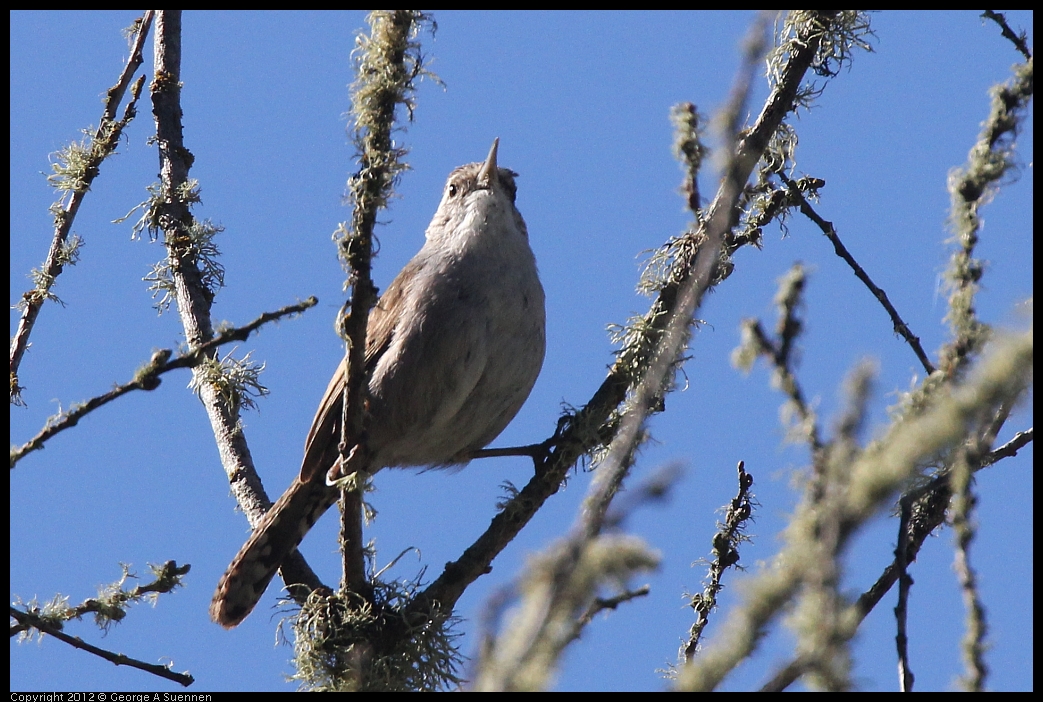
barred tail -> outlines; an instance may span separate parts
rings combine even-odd
[[[226,628],[233,628],[242,622],[252,611],[286,557],[296,548],[320,516],[334,504],[339,496],[339,491],[326,486],[323,479],[302,482],[298,478],[269,511],[233,560],[218,584],[209,610],[212,620]]]

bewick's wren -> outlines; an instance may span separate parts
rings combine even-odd
[[[451,172],[422,248],[394,279],[369,316],[365,363],[370,370],[365,469],[370,475],[385,467],[444,466],[467,462],[469,455],[494,440],[514,417],[530,393],[541,368],[545,351],[545,298],[523,218],[515,206],[515,172],[497,166],[498,138],[484,163],[470,163]],[[346,368],[343,362],[330,382],[309,431],[300,475],[262,520],[220,580],[210,608],[211,618],[228,629],[237,625],[251,612],[286,556],[294,550],[317,519],[338,499],[339,491],[326,485],[327,471],[338,462]]]

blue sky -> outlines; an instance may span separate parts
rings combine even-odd
[[[456,165],[482,159],[498,135],[501,164],[518,172],[519,199],[547,293],[548,350],[543,372],[526,406],[494,445],[530,444],[551,435],[562,404],[583,405],[599,385],[613,356],[605,326],[646,310],[649,302],[634,291],[644,254],[684,228],[689,220],[677,191],[682,173],[671,154],[670,106],[690,100],[709,115],[727,98],[751,15],[744,12],[666,13],[440,13],[436,37],[423,36],[424,52],[447,87],[421,83],[415,121],[403,135],[411,164],[380,230],[374,280],[383,288],[420,246],[446,176]],[[264,363],[270,396],[244,418],[248,442],[269,494],[276,497],[293,478],[315,406],[343,350],[331,326],[343,299],[343,276],[329,235],[351,215],[342,202],[345,178],[355,169],[345,131],[353,37],[365,20],[359,12],[185,12],[182,77],[185,136],[204,201],[195,213],[227,228],[218,240],[228,286],[217,296],[213,318],[239,324],[313,294],[321,303],[299,318],[268,326],[237,349]],[[761,507],[742,561],[752,573],[779,548],[778,532],[795,503],[794,477],[808,461],[806,448],[784,443],[777,412],[782,402],[762,365],[745,377],[728,363],[742,318],[758,317],[773,325],[776,281],[798,260],[810,268],[799,374],[827,432],[843,401],[842,380],[859,359],[874,358],[879,370],[871,423],[882,427],[888,405],[923,372],[883,311],[813,226],[794,216],[788,237],[767,228],[764,249],[739,252],[734,275],[712,293],[698,314],[706,323],[693,337],[685,391],[670,396],[635,469],[635,480],[675,462],[684,470],[667,504],[643,508],[625,525],[663,556],[649,596],[598,618],[563,658],[556,690],[657,690],[692,620],[681,595],[699,589],[715,520],[734,492],[734,463],[745,459]],[[20,463],[11,476],[11,597],[49,599],[59,591],[77,603],[119,576],[120,561],[144,575],[146,562],[192,563],[186,587],[152,607],[142,604],[104,638],[89,622],[69,624],[66,631],[107,648],[195,675],[192,691],[292,689],[289,647],[274,645],[276,587],[242,626],[229,633],[210,623],[206,611],[215,583],[248,533],[229,493],[204,412],[187,387],[188,373],[175,373],[153,393],[136,393],[100,410]],[[948,255],[946,173],[964,162],[988,109],[987,89],[1006,79],[1019,57],[995,27],[972,12],[872,14],[874,53],[858,52],[814,106],[792,121],[799,133],[798,169],[826,181],[819,209],[933,354],[948,339],[941,277]],[[150,106],[144,100],[117,157],[106,162],[73,227],[86,242],[79,265],[64,272],[55,291],[66,304],[45,306],[20,371],[28,407],[11,410],[12,443],[23,443],[55,411],[126,381],[156,348],[175,346],[183,336],[175,313],[157,318],[142,278],[164,254],[160,244],[131,240],[130,224],[111,223],[144,199],[157,171]],[[26,273],[44,259],[50,239],[48,156],[99,119],[102,96],[120,72],[127,48],[118,31],[133,21],[131,11],[11,13],[11,303],[29,287]],[[427,566],[430,579],[486,528],[506,480],[521,486],[532,474],[526,459],[495,459],[454,472],[383,471],[376,480],[374,537],[381,566],[414,547],[390,572],[406,580]],[[1022,691],[1032,687],[1032,446],[979,475],[981,531],[973,552],[989,614],[991,688]],[[977,307],[983,319],[999,326],[1024,327],[1019,305],[1032,294],[1032,116],[1020,139],[1021,172],[986,209],[979,252],[988,265]],[[959,673],[963,607],[952,572],[952,532],[929,539],[914,569],[909,641],[918,690],[948,690]],[[11,644],[11,690],[180,690],[167,682],[107,663],[49,638],[38,644]],[[591,476],[581,471],[541,512],[460,602],[462,653],[473,654],[484,600],[523,568],[527,557],[568,530]],[[856,642],[854,678],[862,690],[895,690],[893,594],[867,620]],[[851,545],[844,589],[857,596],[892,558],[894,522],[883,514]],[[787,656],[792,638],[781,624],[752,659],[725,681],[725,690],[756,688]],[[339,577],[334,518],[326,517],[301,548],[327,583]],[[1032,425],[1030,407],[1014,413],[999,440]],[[734,603],[743,575],[730,572],[721,607]],[[1032,30],[1032,13],[1008,12],[1013,27]],[[749,105],[754,117],[767,91],[762,79]],[[701,190],[717,189],[707,168]]]

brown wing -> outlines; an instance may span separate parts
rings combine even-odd
[[[306,441],[300,476],[301,481],[308,482],[319,473],[324,476],[339,457],[338,445],[340,441],[344,386],[347,375],[347,360],[346,357],[338,366],[320,402]],[[415,272],[423,265],[413,260],[398,274],[372,310],[368,321],[366,359],[367,368],[371,369],[389,346],[394,333],[397,315],[388,312],[398,308],[405,293],[406,284],[415,277]]]

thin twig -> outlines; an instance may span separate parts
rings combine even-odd
[[[51,635],[66,643],[99,656],[118,665],[128,665],[177,682],[187,687],[193,682],[192,676],[186,673],[172,673],[168,667],[149,664],[87,644],[82,639],[65,634],[62,630],[65,622],[94,612],[97,625],[105,632],[113,622],[118,622],[125,617],[127,604],[172,591],[183,583],[181,579],[191,570],[189,565],[178,566],[175,561],[168,561],[160,566],[149,566],[155,576],[155,581],[126,590],[123,585],[128,577],[134,577],[127,566],[123,566],[123,577],[117,582],[102,589],[98,598],[91,598],[74,607],[65,606],[65,598],[59,597],[41,609],[33,600],[23,610],[11,605],[10,616],[18,623],[11,627],[11,635],[20,634],[23,639],[31,637],[30,630],[34,629]]]
[[[964,449],[956,462],[951,472],[953,498],[952,503],[952,522],[956,540],[954,568],[967,611],[966,618],[967,630],[961,642],[966,671],[961,681],[967,691],[983,692],[988,670],[984,658],[987,629],[986,613],[981,598],[977,576],[970,559],[970,549],[977,532],[972,519],[977,500],[972,489],[970,455],[974,452]]]
[[[173,352],[169,349],[162,349],[155,352],[150,361],[136,372],[133,380],[115,387],[108,392],[74,405],[72,410],[48,418],[43,429],[26,443],[11,451],[11,469],[29,452],[43,448],[46,441],[61,432],[74,426],[86,415],[128,393],[137,390],[151,391],[160,386],[160,376],[175,369],[194,367],[207,358],[212,351],[222,345],[235,341],[245,341],[251,333],[267,322],[273,321],[285,316],[299,313],[317,304],[317,299],[312,297],[303,302],[274,311],[264,313],[252,322],[244,326],[225,330],[209,341],[188,352],[169,360]]]
[[[136,586],[128,591],[122,588],[128,577],[137,577],[130,572],[128,565],[123,565],[123,576],[116,583],[104,587],[97,598],[88,598],[77,606],[67,606],[67,598],[59,595],[41,609],[36,604],[34,600],[29,603],[24,611],[34,613],[45,621],[60,629],[65,621],[82,618],[84,615],[93,613],[99,627],[106,630],[110,624],[120,621],[126,616],[127,604],[144,600],[146,596],[171,592],[182,585],[182,579],[191,569],[190,565],[179,566],[172,559],[160,566],[149,566],[156,578],[153,582]],[[31,627],[19,624],[11,627],[10,636],[16,636]]]
[[[780,173],[779,177],[787,184],[789,197],[799,204],[800,211],[820,228],[833,245],[837,255],[842,258],[885,309],[892,321],[894,332],[902,336],[911,347],[927,374],[934,372],[935,368],[924,350],[918,337],[914,335],[890,301],[885,291],[875,284],[846,248],[840,239],[833,224],[820,216],[811,205],[793,180]]]
[[[692,596],[689,604],[696,613],[696,620],[691,626],[687,642],[681,647],[681,660],[690,661],[696,655],[703,632],[709,621],[709,616],[716,608],[718,595],[723,588],[722,579],[726,570],[737,565],[740,558],[738,546],[748,538],[745,534],[746,522],[751,519],[754,501],[750,489],[753,484],[753,476],[745,471],[744,462],[740,461],[737,466],[739,487],[736,495],[729,504],[724,523],[718,523],[718,529],[713,538],[713,560],[710,565],[708,581],[702,593]]]
[[[175,673],[165,666],[149,664],[122,654],[116,653],[94,646],[83,641],[80,637],[76,637],[66,634],[56,627],[44,621],[31,612],[23,612],[11,606],[9,615],[25,627],[30,627],[52,636],[76,648],[86,651],[109,661],[118,666],[123,665],[139,669],[152,674],[178,683],[186,687],[194,683],[194,677],[187,673]]]
[[[982,466],[992,465],[1003,458],[1016,456],[1019,450],[1033,440],[1034,432],[1034,428],[1029,429],[1018,433],[1006,443],[983,456],[982,461]]]
[[[908,537],[911,507],[907,501],[900,501],[900,515],[898,537],[898,543],[895,550],[895,564],[899,579],[898,601],[894,609],[896,621],[896,645],[898,662],[899,688],[900,692],[912,692],[915,678],[910,666],[908,654],[908,639],[907,632],[908,610],[907,606],[909,594],[913,581],[908,572],[907,556],[909,552]]]
[[[42,268],[36,272],[36,288],[23,294],[22,314],[10,346],[10,400],[12,404],[22,404],[18,375],[21,361],[29,345],[29,338],[44,301],[55,298],[51,290],[66,264],[74,262],[77,242],[68,240],[77,212],[99,171],[100,164],[114,152],[124,129],[136,115],[136,105],[144,79],[143,75],[133,86],[131,100],[125,109],[123,118],[117,122],[115,115],[134,74],[143,62],[142,49],[152,22],[154,11],[149,9],[136,23],[137,33],[126,64],[116,84],[108,91],[102,117],[90,143],[76,148],[80,159],[75,165],[75,173],[52,176],[52,182],[63,191],[62,197],[52,208],[55,218],[55,227],[50,248]],[[64,202],[66,189],[71,191],[68,201]],[[75,164],[64,163],[63,168]]]
[[[546,457],[551,447],[551,440],[549,439],[541,443],[522,446],[494,448],[485,448],[477,450],[467,456],[467,460],[472,460],[484,458],[518,456],[522,456],[531,458],[537,462]]]
[[[737,363],[745,368],[752,364],[752,359],[757,355],[768,356],[774,368],[773,382],[789,399],[799,419],[799,437],[808,442],[817,474],[822,472],[821,455],[824,446],[815,413],[807,401],[798,378],[791,365],[793,348],[802,329],[802,324],[797,314],[803,298],[802,294],[806,279],[803,267],[796,263],[780,282],[776,302],[779,312],[776,328],[777,340],[770,339],[756,319],[744,320],[742,324],[742,343],[733,356]]]
[[[1026,36],[1024,32],[1019,35],[1015,33],[1009,26],[1004,15],[991,10],[985,10],[981,16],[996,22],[1000,26],[1002,35],[1013,43],[1018,51],[1028,60],[1032,58],[1032,54],[1028,47],[1026,40]]]
[[[639,597],[647,596],[651,590],[650,585],[645,585],[633,590],[628,590],[610,598],[595,598],[587,610],[577,621],[573,633],[572,640],[578,639],[585,626],[589,624],[595,615],[602,611],[617,609],[619,605]]]

